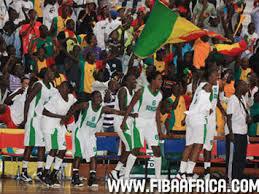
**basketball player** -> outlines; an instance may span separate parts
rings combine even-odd
[[[45,145],[43,135],[40,124],[42,117],[42,113],[44,108],[44,104],[49,101],[51,96],[56,89],[52,86],[51,82],[54,77],[53,72],[49,69],[45,68],[40,71],[39,76],[41,80],[36,82],[29,93],[28,93],[24,108],[24,120],[22,123],[23,126],[25,123],[25,133],[24,146],[25,144],[24,156],[22,166],[22,172],[21,179],[25,182],[31,182],[32,180],[27,173],[28,164],[30,157],[31,152],[33,147],[38,147],[38,162],[37,177],[43,182],[43,164],[45,152]]]
[[[207,72],[207,83],[201,83],[196,90],[191,104],[188,112],[186,112],[187,116],[186,117],[186,146],[183,155],[178,174],[176,176],[177,179],[186,178],[192,178],[195,165],[206,138],[206,134],[208,121],[208,117],[212,110],[212,105],[210,100],[210,96],[212,92],[212,86],[217,85],[218,77],[218,70],[212,70],[209,72]]]
[[[213,146],[213,142],[214,138],[217,134],[216,128],[217,124],[216,116],[216,112],[217,106],[224,116],[226,113],[223,108],[219,100],[219,95],[221,88],[220,89],[218,81],[216,85],[212,85],[212,92],[210,96],[211,106],[212,104],[212,111],[210,115],[209,113],[208,120],[208,128],[205,140],[203,147],[204,151],[204,167],[205,171],[204,175],[204,179],[210,179],[210,175],[211,159],[211,153]],[[208,82],[204,82],[200,84],[203,86]]]
[[[46,163],[44,173],[45,179],[45,183],[50,186],[56,187],[60,187],[60,184],[57,178],[58,173],[64,158],[66,151],[66,144],[65,135],[67,130],[65,126],[60,124],[61,119],[65,117],[69,110],[72,105],[77,101],[75,97],[70,92],[69,83],[66,81],[61,83],[57,88],[58,90],[44,106],[43,115],[41,122],[41,125],[44,132],[45,143],[46,151],[50,153],[47,155]],[[54,170],[50,174],[50,168],[55,158]]]
[[[82,158],[89,162],[90,162],[90,174],[88,182],[88,186],[95,190],[98,186],[96,179],[96,162],[95,157],[97,149],[96,146],[96,139],[95,134],[97,131],[97,125],[103,113],[107,113],[119,115],[124,115],[126,111],[119,111],[106,107],[102,106],[102,97],[100,91],[94,91],[92,94],[92,99],[88,102],[84,102],[71,107],[71,108],[65,119],[60,122],[65,122],[69,118],[77,111],[81,110],[78,121],[77,121],[75,130],[73,130],[73,153],[74,157],[73,166],[72,185],[77,186],[83,186],[83,184],[79,178],[79,173],[80,161]]]
[[[160,178],[161,172],[161,157],[159,143],[159,136],[161,133],[160,110],[160,103],[162,99],[162,95],[160,90],[162,83],[162,77],[159,72],[153,71],[147,77],[149,84],[148,86],[145,86],[136,92],[130,104],[127,109],[125,116],[121,125],[122,130],[126,130],[128,116],[134,109],[138,114],[138,118],[135,119],[133,128],[132,133],[132,145],[133,149],[132,154],[130,154],[127,160],[125,172],[125,179],[128,179],[132,168],[134,165],[136,158],[136,154],[140,148],[144,146],[144,140],[146,140],[148,146],[152,148],[154,156],[153,156],[155,168],[155,174],[156,178]]]
[[[120,127],[121,123],[122,123],[123,117],[116,116],[114,122],[115,130],[120,138],[125,147],[125,151],[123,151],[120,160],[114,170],[110,172],[110,177],[116,180],[118,180],[120,176],[120,172],[122,171],[123,167],[126,163],[128,157],[131,151],[132,147],[132,143],[131,138],[132,140],[131,133],[131,129],[133,125],[133,119],[131,118],[130,117],[127,121],[126,131],[122,131]],[[136,87],[137,82],[136,81],[136,76],[133,74],[126,74],[124,78],[124,86],[119,89],[116,101],[115,109],[126,111],[134,95],[134,91]]]

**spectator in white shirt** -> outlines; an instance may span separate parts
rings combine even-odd
[[[227,172],[228,181],[235,179],[239,179],[239,180],[243,178],[243,173],[246,163],[247,138],[248,126],[249,121],[250,123],[250,118],[244,96],[245,96],[248,91],[248,84],[243,81],[238,81],[235,94],[231,96],[228,102],[227,111],[227,126],[225,127],[226,141],[226,160],[227,168],[226,172]]]
[[[9,19],[8,9],[7,4],[5,0],[2,0],[5,2],[0,3],[0,29],[2,29],[4,25]]]
[[[255,25],[257,35],[259,35],[259,2],[257,2],[254,9],[252,10],[251,15],[251,20]]]
[[[31,1],[27,0],[19,0],[21,1],[14,2],[12,5],[12,7],[16,10],[19,15],[19,19],[18,17],[19,22],[24,20],[26,19],[26,15],[25,17],[24,12],[27,16],[29,11],[29,10],[33,9],[33,3]]]
[[[50,30],[53,19],[58,16],[58,10],[59,6],[56,0],[46,0],[44,4],[43,11],[43,24],[47,26],[49,30]]]

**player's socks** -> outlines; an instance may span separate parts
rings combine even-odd
[[[204,178],[205,180],[209,180],[210,178],[210,172],[211,162],[204,162],[204,167],[205,171],[204,174]]]
[[[116,166],[115,169],[116,171],[120,171],[124,165],[123,163],[119,161]]]
[[[186,174],[187,166],[187,162],[185,161],[181,161],[179,170],[175,177],[175,178],[180,180],[181,179],[186,179]]]
[[[161,157],[153,157],[155,170],[155,175],[156,179],[160,179],[161,177],[161,165],[162,161]]]
[[[187,168],[186,172],[187,176],[187,179],[190,179],[193,175],[193,171],[196,164],[196,163],[192,161],[188,161],[187,164]]]
[[[28,165],[28,161],[23,161],[22,164],[22,169],[21,180],[25,182],[31,182],[32,180],[30,176],[29,178],[27,171]]]
[[[135,163],[137,157],[131,154],[128,156],[128,157],[126,165],[125,173],[124,177],[127,179],[128,179],[131,171]]]
[[[53,157],[49,155],[48,155],[46,159],[45,168],[45,170],[49,171],[54,160],[54,157]]]
[[[180,166],[179,173],[186,173],[187,167],[187,162],[185,161],[181,161]]]
[[[55,157],[54,169],[58,171],[59,171],[63,161],[64,160],[58,157]]]
[[[37,164],[38,164],[37,173],[36,179],[42,182],[44,181],[43,166],[43,161],[38,161]]]

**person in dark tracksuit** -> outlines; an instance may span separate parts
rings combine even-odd
[[[231,96],[228,102],[227,111],[227,125],[225,126],[226,142],[226,174],[229,181],[236,179],[241,179],[244,177],[243,172],[246,165],[246,154],[247,146],[248,140],[247,142],[248,123],[250,119],[245,100],[244,96],[248,91],[248,86],[246,82],[242,81],[238,81],[236,86],[236,90],[235,94]]]

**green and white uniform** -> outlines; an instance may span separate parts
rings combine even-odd
[[[206,83],[205,84],[204,82],[199,85],[194,94],[192,102],[190,106],[189,111],[186,111],[187,116],[186,117],[186,145],[200,144],[204,144],[206,136],[207,131],[207,127],[209,112],[212,107],[210,99],[210,94],[212,94],[207,92],[202,88],[204,87]]]
[[[97,125],[101,117],[102,110],[102,106],[96,111],[93,110],[91,101],[89,101],[89,107],[86,109],[81,111],[79,118],[76,124],[76,128],[73,132],[73,153],[74,157],[79,157],[85,159],[88,163],[90,160],[90,158],[95,156],[97,151],[96,144],[96,139],[95,134],[97,131]]]
[[[126,124],[127,122],[127,130],[123,131],[120,127],[123,120],[123,116],[115,116],[114,119],[114,126],[115,130],[123,143],[124,143],[125,147],[125,151],[130,151],[132,148],[132,135],[131,135],[133,124],[133,118],[131,117],[128,118]],[[123,87],[126,91],[127,95],[125,97],[126,102],[126,106],[128,107],[134,95],[134,93],[133,92],[132,96],[127,88],[128,87]],[[115,109],[118,110],[119,110],[119,98],[117,95],[115,102]]]
[[[46,151],[50,151],[52,149],[62,150],[66,150],[66,144],[65,135],[67,130],[65,125],[60,125],[60,123],[61,119],[57,118],[49,117],[44,115],[42,116],[41,125],[45,141],[45,143]],[[56,93],[44,106],[45,109],[54,114],[61,115],[66,115],[72,105],[77,101],[75,97],[71,94],[68,95],[68,101],[65,101],[59,92],[56,92]]]
[[[145,139],[149,147],[154,146],[158,146],[159,144],[159,140],[157,127],[156,118],[156,112],[160,102],[162,99],[162,95],[160,91],[156,92],[155,94],[151,92],[148,86],[145,86],[142,91],[142,93],[139,102],[135,105],[134,110],[138,113],[138,117],[134,120],[132,132],[132,136],[133,148],[140,148],[144,146],[144,141]]]
[[[25,132],[24,145],[26,146],[30,146],[43,147],[45,146],[43,134],[41,127],[42,111],[43,113],[44,106],[49,100],[52,95],[58,91],[53,87],[51,83],[49,88],[42,82],[44,81],[38,81],[34,84],[38,83],[42,85],[41,89],[35,97],[34,97],[29,106],[27,121],[25,125]]]
[[[214,137],[217,135],[216,126],[216,112],[218,99],[219,91],[219,84],[212,86],[212,92],[210,96],[210,99],[212,107],[212,112],[208,117],[208,128],[204,144],[203,148],[209,151],[211,151],[212,150]]]

